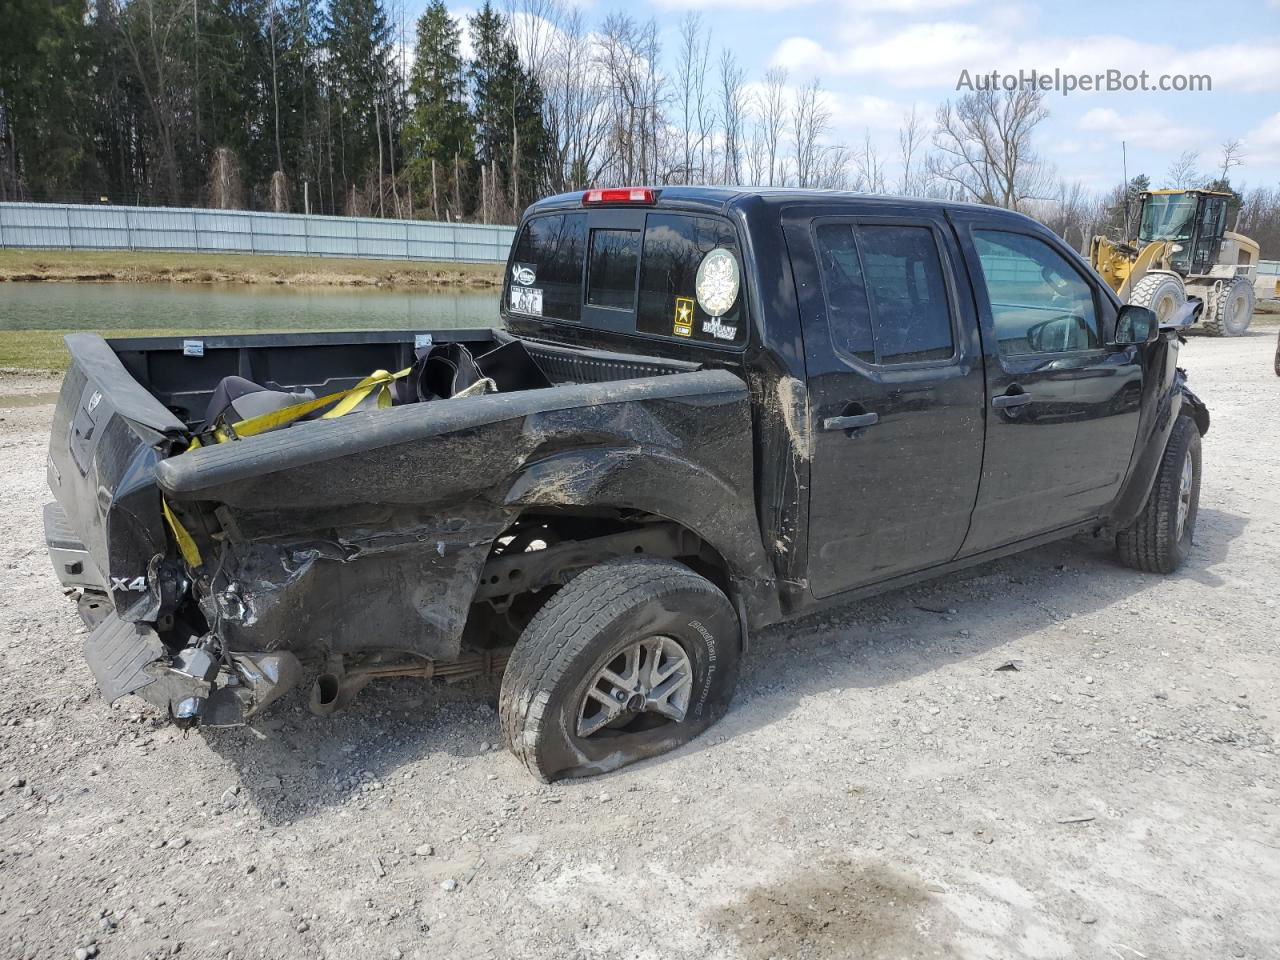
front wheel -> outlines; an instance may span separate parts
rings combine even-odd
[[[1186,301],[1187,297],[1182,280],[1178,275],[1166,273],[1149,273],[1136,284],[1129,297],[1129,304],[1147,307],[1155,313],[1158,321],[1162,324],[1169,322]]]
[[[601,773],[674,749],[699,735],[726,712],[736,684],[740,658],[740,628],[733,606],[719,588],[680,563],[652,558],[625,558],[598,565],[578,575],[543,606],[519,639],[504,672],[499,707],[504,738],[509,748],[542,782]]]
[[[1167,574],[1176,571],[1186,559],[1192,544],[1197,517],[1201,477],[1201,436],[1192,418],[1180,416],[1175,424],[1146,504],[1135,522],[1117,534],[1116,542],[1121,560],[1126,565],[1142,571]]]

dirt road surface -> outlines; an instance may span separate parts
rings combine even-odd
[[[734,708],[711,734],[676,754],[595,780],[540,787],[500,749],[494,683],[431,687],[407,680],[368,688],[348,715],[317,721],[295,696],[252,730],[179,734],[138,701],[104,705],[78,652],[85,633],[48,567],[39,522],[52,381],[9,375],[0,380],[0,530],[0,957],[464,958],[830,960],[834,958],[1280,958],[1280,650],[1280,379],[1273,374],[1274,327],[1237,340],[1192,339],[1182,360],[1212,411],[1197,541],[1189,564],[1174,578],[1144,575],[1119,567],[1105,543],[1073,540],[821,617],[772,629],[755,638]]]

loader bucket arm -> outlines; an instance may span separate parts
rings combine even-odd
[[[1167,269],[1166,262],[1169,244],[1165,241],[1153,241],[1145,246],[1139,253],[1130,266],[1127,273],[1116,292],[1122,302],[1127,302],[1133,289],[1151,269]]]

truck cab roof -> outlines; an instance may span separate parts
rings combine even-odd
[[[1004,217],[1043,228],[1036,220],[1018,212],[972,202],[806,188],[755,186],[691,186],[679,185],[632,188],[651,191],[654,197],[653,203],[621,203],[616,206],[679,209],[726,213],[732,208],[747,205],[753,201],[767,208],[780,208],[798,205],[829,205],[846,203],[860,207],[907,208],[939,210],[980,210],[989,215]],[[583,209],[586,191],[571,191],[543,198],[526,209],[525,218],[548,212]]]

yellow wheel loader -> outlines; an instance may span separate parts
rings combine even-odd
[[[1239,336],[1247,330],[1252,318],[1255,300],[1254,285],[1260,251],[1257,241],[1224,229],[1229,193],[1200,190],[1160,190],[1141,193],[1140,230],[1135,244],[1095,235],[1090,244],[1090,263],[1124,302],[1152,308],[1161,322],[1198,322],[1207,333],[1218,336]]]

